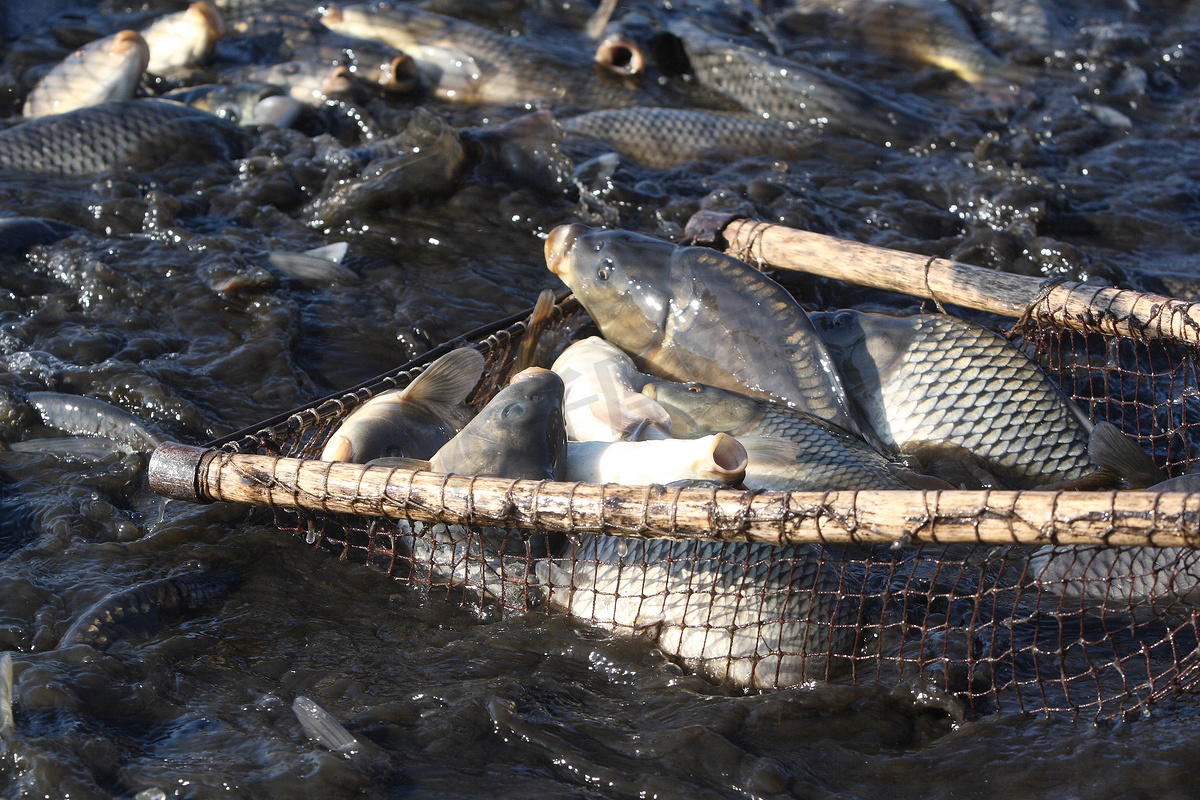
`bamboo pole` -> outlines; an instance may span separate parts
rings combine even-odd
[[[151,487],[168,496],[195,501],[223,501],[366,516],[650,538],[711,539],[772,544],[865,544],[910,542],[986,544],[1200,547],[1200,493],[1000,491],[904,491],[762,492],[585,484],[447,475],[376,466],[232,453],[167,443],[156,450],[150,464]]]
[[[851,283],[899,292],[1010,317],[1021,317],[1030,309],[1036,319],[1074,330],[1123,336],[1143,340],[1164,339],[1191,345],[1200,345],[1200,304],[1182,302],[1161,295],[1013,275],[944,259],[887,249],[778,225],[701,211],[688,224],[696,239],[719,244],[723,238],[726,252],[751,263],[838,279]]]

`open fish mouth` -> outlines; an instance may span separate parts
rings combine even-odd
[[[568,225],[561,225],[552,230],[545,243],[545,257],[548,268],[560,277],[564,277],[566,270],[565,262],[577,239],[581,234],[587,232],[588,227],[578,224],[570,224]]]

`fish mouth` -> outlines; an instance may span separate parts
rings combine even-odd
[[[208,36],[213,39],[221,38],[225,33],[225,25],[222,17],[215,7],[206,0],[201,0],[189,6],[188,13],[196,17],[207,32]]]
[[[123,30],[116,34],[110,48],[110,52],[115,55],[121,55],[126,53],[135,48],[145,48],[147,47],[142,37],[138,32],[131,30]]]
[[[600,43],[594,57],[595,62],[603,68],[618,75],[628,76],[639,75],[644,72],[646,61],[639,46],[631,40],[620,34],[615,34],[608,37]]]
[[[343,66],[339,66],[332,69],[322,84],[323,91],[329,94],[335,94],[349,92],[353,87],[353,75],[347,67]]]
[[[588,231],[587,227],[577,223],[558,226],[551,231],[545,243],[545,257],[548,268],[564,279],[569,267],[568,257],[578,237]]]
[[[397,92],[409,92],[415,90],[419,83],[419,73],[416,63],[410,56],[402,54],[395,57],[390,61],[386,72],[387,78],[382,84],[386,89]]]

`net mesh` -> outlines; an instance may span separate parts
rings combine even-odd
[[[643,636],[698,674],[745,689],[767,689],[816,682],[905,684],[939,696],[970,714],[1015,711],[1067,714],[1097,720],[1147,712],[1150,705],[1192,690],[1197,680],[1200,551],[1188,549],[905,544],[863,546],[769,545],[742,542],[619,538],[579,528],[568,533],[465,525],[447,510],[435,523],[276,505],[272,510],[277,526],[342,559],[368,565],[492,620],[506,614],[564,613],[619,633]],[[1007,334],[1097,421],[1108,419],[1140,443],[1171,476],[1187,472],[1200,446],[1200,351],[1178,345],[1057,329],[1031,314]],[[407,384],[440,350],[356,389],[214,443],[222,451],[312,459],[345,415],[374,395]],[[471,343],[487,356],[486,378],[469,400],[479,408],[505,384],[527,323],[512,318],[447,346]],[[588,319],[569,297],[557,306],[545,340],[572,336]],[[1096,513],[1103,518],[1111,493],[1097,493]],[[257,480],[287,481],[273,474]]]

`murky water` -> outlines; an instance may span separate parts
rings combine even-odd
[[[0,781],[6,796],[127,797],[156,786],[169,796],[474,797],[1195,797],[1200,787],[1193,765],[1200,718],[1191,697],[1165,703],[1148,718],[1111,726],[1008,715],[959,720],[935,699],[898,689],[821,687],[742,696],[687,675],[650,647],[540,614],[485,624],[444,598],[422,596],[381,575],[315,551],[242,507],[163,504],[145,487],[145,457],[115,453],[103,458],[0,450],[0,649],[14,653],[16,736],[0,742]],[[1194,228],[1200,206],[1199,16],[1186,3],[1048,3],[1064,28],[1053,50],[1040,54],[994,39],[1035,76],[1020,96],[998,99],[934,68],[894,61],[851,43],[850,28],[832,18],[779,14],[782,4],[767,4],[787,56],[907,99],[937,123],[909,149],[887,148],[836,132],[817,136],[790,159],[726,154],[659,171],[623,160],[608,180],[583,170],[593,200],[542,190],[516,174],[470,165],[447,192],[352,217],[354,223],[331,231],[310,223],[326,177],[312,138],[328,129],[352,144],[355,127],[335,111],[309,115],[296,130],[263,132],[243,161],[112,173],[89,179],[0,176],[0,211],[50,217],[80,226],[83,233],[0,260],[0,434],[8,442],[46,435],[20,407],[23,392],[50,390],[107,399],[145,419],[165,438],[197,444],[371,377],[487,321],[527,308],[543,287],[560,288],[542,259],[543,236],[560,222],[605,223],[675,239],[698,208],[731,210],[844,237],[1026,274],[1073,277],[1183,294],[1196,291]],[[223,601],[144,640],[54,650],[71,621],[108,592],[151,579],[215,567],[239,569],[244,582]],[[5,21],[30,30],[1,44],[0,111],[15,114],[34,80],[76,44],[145,19],[142,6],[53,17],[58,5],[11,0]],[[529,1],[451,10],[566,53],[588,72],[591,45],[578,33],[592,5]],[[270,271],[267,251],[306,249],[347,240],[357,281],[311,288]],[[329,709],[366,745],[350,759],[318,748],[303,735],[289,706],[302,693]],[[784,279],[812,307],[913,303],[824,280]],[[705,99],[689,82],[656,72],[630,94],[644,103],[685,106]],[[366,92],[355,101],[389,134],[402,130],[418,100]],[[527,109],[457,107],[425,97],[419,101],[458,127],[497,124]],[[600,143],[568,139],[563,148],[578,164],[610,149]],[[695,8],[737,31],[736,2]]]

